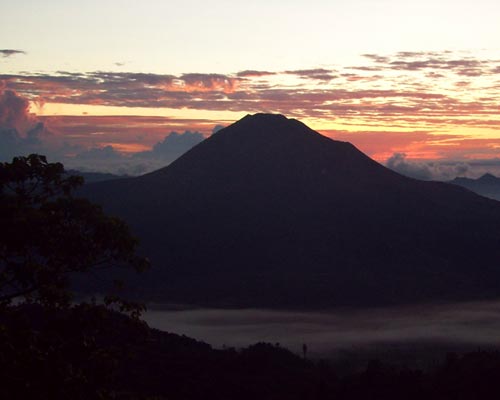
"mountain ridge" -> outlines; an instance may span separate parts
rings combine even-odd
[[[373,161],[349,143],[330,140],[300,123],[282,116],[260,114],[246,117],[202,142],[167,167],[140,177],[88,186],[86,194],[129,223],[142,241],[144,254],[150,255],[156,268],[142,286],[143,293],[160,299],[209,305],[252,306],[294,306],[317,307],[341,305],[390,304],[420,301],[496,296],[500,275],[493,266],[500,260],[499,242],[500,208],[497,202],[483,198],[457,186],[444,183],[420,181],[402,176]]]
[[[486,173],[476,179],[474,179],[463,177],[458,177],[453,180],[448,183],[450,183],[463,187],[485,197],[500,201],[500,178],[495,176],[490,173]]]

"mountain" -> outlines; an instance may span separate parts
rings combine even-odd
[[[72,175],[83,176],[85,184],[89,183],[100,182],[112,180],[117,179],[128,178],[128,175],[117,175],[109,173],[93,172],[88,172],[76,170],[67,170],[66,173],[68,175]]]
[[[458,177],[451,181],[450,183],[464,187],[474,192],[486,197],[500,201],[500,178],[494,176],[494,175],[488,173],[476,179],[472,179],[464,177]]]
[[[104,205],[106,211],[127,220],[142,241],[142,251],[152,259],[153,269],[135,286],[139,296],[162,301],[237,307],[249,306],[317,308],[321,307],[395,304],[428,301],[497,297],[500,293],[500,204],[457,186],[444,183],[419,181],[399,175],[372,160],[349,143],[328,139],[299,122],[280,115],[257,114],[247,116],[203,141],[167,167],[140,177],[86,185],[83,194]]]

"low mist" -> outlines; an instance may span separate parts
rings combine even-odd
[[[321,312],[302,312],[252,309],[232,310],[210,309],[175,309],[159,306],[153,307],[145,314],[145,319],[152,327],[192,337],[206,342],[217,348],[226,347],[240,347],[259,342],[277,343],[299,353],[306,342],[311,354],[321,355],[341,350],[348,350],[368,346],[432,344],[467,346],[495,346],[500,343],[500,301],[493,302],[475,302],[424,306],[364,309],[344,309]]]

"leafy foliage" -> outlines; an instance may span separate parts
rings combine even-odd
[[[76,303],[70,282],[79,274],[88,274],[113,267],[130,268],[141,271],[148,267],[148,260],[135,254],[138,242],[131,234],[126,224],[118,218],[107,216],[99,206],[85,199],[74,197],[74,191],[84,182],[82,177],[66,175],[62,164],[48,162],[44,156],[33,154],[26,157],[15,157],[11,163],[0,163],[0,371],[0,398],[102,399],[116,397],[112,385],[115,368],[125,355],[131,338],[140,338],[144,327],[139,318],[145,306],[124,300],[119,294],[119,281],[115,289],[105,295],[103,304]],[[129,336],[118,344],[115,339],[125,327]],[[115,314],[112,310],[118,310],[129,316]],[[117,329],[116,318],[123,319]]]
[[[48,163],[44,156],[33,154],[26,157],[17,157],[10,163],[0,163],[0,261],[0,301],[4,304],[21,301],[36,302],[46,306],[67,307],[71,299],[69,280],[72,273],[89,272],[113,266],[132,267],[139,271],[144,269],[149,265],[147,260],[135,254],[138,242],[130,233],[126,224],[119,219],[105,215],[100,206],[93,204],[87,200],[73,197],[73,191],[84,182],[81,177],[65,175],[63,165],[59,163]],[[115,295],[107,299],[108,303],[120,301]]]

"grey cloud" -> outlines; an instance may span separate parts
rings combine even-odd
[[[450,54],[452,54],[452,52],[448,50],[443,51],[439,52],[433,51],[421,51],[417,52],[411,51],[403,51],[396,53],[396,57],[401,58],[408,58],[425,57],[423,56],[431,57],[442,56]]]
[[[384,70],[380,67],[366,66],[351,66],[346,69],[355,70],[356,70],[368,72],[380,72]]]
[[[273,72],[266,71],[250,70],[245,70],[237,73],[237,76],[240,77],[246,78],[247,77],[258,77],[275,75],[277,73]]]
[[[328,81],[336,78],[336,75],[333,74],[334,71],[329,70],[321,68],[316,68],[318,69],[314,69],[292,70],[284,71],[285,74],[298,76],[304,79],[311,79],[324,81]]]
[[[377,68],[383,67],[395,70],[406,71],[430,71],[434,70],[451,71],[460,76],[476,77],[486,74],[494,73],[495,69],[491,67],[496,63],[491,60],[482,60],[468,56],[463,58],[458,54],[450,51],[434,52],[419,52],[403,51],[390,56],[384,56],[376,54],[364,54],[363,56],[377,63]]]
[[[364,119],[366,124],[397,123],[415,123],[416,117],[421,124],[449,124],[497,127],[498,94],[494,92],[486,101],[484,95],[487,91],[471,91],[472,100],[463,99],[463,89],[456,85],[453,90],[442,91],[435,85],[444,83],[431,78],[445,77],[449,80],[450,74],[454,74],[458,81],[471,81],[471,88],[475,89],[478,75],[494,73],[500,61],[483,60],[446,52],[403,52],[387,57],[375,54],[365,54],[364,57],[373,61],[365,66],[344,68],[336,70],[321,68],[305,69],[276,72],[248,70],[232,74],[189,73],[176,75],[122,72],[102,72],[75,73],[60,71],[55,74],[36,74],[0,75],[9,89],[31,98],[40,98],[49,103],[98,104],[104,106],[137,107],[159,107],[246,112],[258,112],[265,111],[285,113],[294,117],[323,117],[335,112],[337,117]],[[270,75],[292,75],[311,85],[306,88],[302,81],[291,85],[275,84],[259,77]],[[377,70],[377,75],[362,73],[349,73],[353,68],[368,72]],[[404,71],[400,76],[394,76],[394,70]],[[382,78],[389,85],[383,86],[378,82]]]
[[[0,55],[4,57],[4,58],[14,56],[12,55],[26,54],[26,52],[21,50],[9,49],[0,49]]]
[[[232,89],[235,85],[238,78],[231,77],[227,75],[217,74],[188,73],[190,74],[182,74],[181,79],[186,85],[193,86],[197,86],[203,89],[216,90],[219,88]]]
[[[0,161],[9,161],[16,156],[37,152],[46,152],[48,149],[43,145],[42,136],[45,130],[44,125],[40,123],[28,131],[26,135],[22,135],[14,128],[0,127]]]
[[[59,151],[55,157],[65,165],[66,169],[72,169],[84,172],[95,172],[110,173],[120,175],[139,175],[162,167],[165,165],[154,160],[137,159],[132,156],[119,153],[111,144],[103,147],[96,147],[88,149],[76,148],[77,154],[74,156],[64,156],[64,152]]]
[[[483,169],[464,161],[419,161],[407,161],[405,153],[394,153],[386,162],[387,167],[401,174],[412,178],[424,180],[435,180],[446,181],[451,180],[458,176],[466,176],[471,175],[476,176],[483,173]]]
[[[447,70],[452,71],[458,75],[461,76],[477,77],[488,73],[488,68],[484,68],[488,65],[488,62],[484,62],[476,59],[448,59],[439,57],[437,58],[431,58],[412,60],[398,60],[390,62],[391,68],[397,70],[413,71],[426,70]]]
[[[203,134],[196,132],[187,131],[183,133],[172,132],[166,136],[163,140],[155,144],[150,151],[145,151],[128,155],[120,153],[111,145],[99,148],[93,148],[81,151],[74,157],[68,157],[63,160],[65,165],[78,170],[90,172],[107,172],[116,174],[135,175],[139,175],[145,173],[164,167],[174,161],[183,154],[199,143],[205,138]]]
[[[13,157],[41,150],[46,150],[43,144],[42,137],[48,133],[43,123],[39,121],[29,113],[29,102],[24,98],[20,96],[12,90],[4,90],[0,92],[0,161],[10,161]]]
[[[172,132],[166,136],[163,140],[154,145],[151,151],[141,152],[135,154],[134,157],[141,158],[150,158],[168,161],[171,162],[205,139],[204,135],[198,132],[187,131],[181,134],[176,132]]]
[[[418,179],[427,180],[432,179],[432,174],[428,166],[420,164],[407,162],[406,159],[406,154],[402,153],[394,153],[386,162],[386,166],[391,169],[403,175]]]
[[[80,152],[74,159],[81,160],[93,160],[97,159],[104,160],[121,160],[123,156],[118,152],[117,152],[112,145],[108,145],[101,148],[93,148]]]
[[[438,73],[434,71],[427,72],[425,76],[429,78],[444,78],[445,76],[444,74]]]
[[[362,54],[362,56],[371,60],[378,63],[385,63],[389,62],[389,58],[385,56],[383,56],[376,54]]]
[[[28,111],[29,109],[29,102],[24,98],[18,95],[13,90],[0,91],[0,126],[6,128],[13,128],[20,129],[30,118]]]
[[[222,129],[223,129],[226,127],[222,125],[216,125],[212,130],[212,134],[214,134],[221,130]]]
[[[21,139],[18,133],[15,129],[11,128],[10,129],[6,128],[0,128],[0,161],[9,161],[10,159],[19,154],[15,154],[19,146]]]
[[[204,135],[199,132],[170,133],[161,141],[155,144],[151,150],[131,155],[123,154],[111,145],[86,149],[80,146],[70,145],[66,143],[53,143],[48,141],[52,136],[43,123],[33,115],[29,113],[29,101],[11,90],[0,90],[0,161],[10,161],[12,157],[34,153],[38,153],[46,155],[53,160],[61,161],[69,168],[117,173],[124,173],[135,175],[163,167],[174,160],[204,139]],[[215,126],[214,131],[222,128],[222,126]],[[144,80],[144,76],[140,75],[137,77]]]

